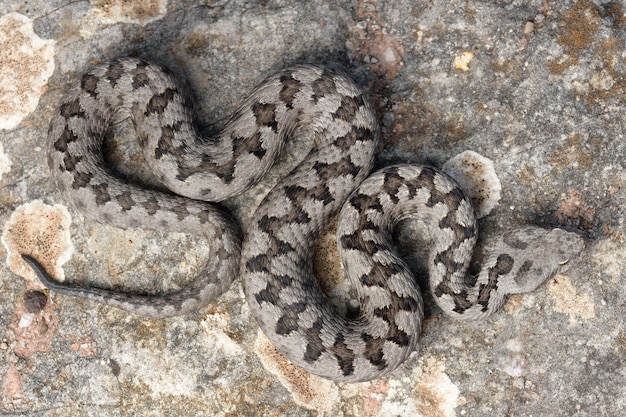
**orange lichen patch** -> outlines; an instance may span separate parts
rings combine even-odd
[[[574,86],[578,93],[590,104],[609,98],[616,99],[623,102],[626,89],[626,75],[623,69],[623,63],[620,58],[625,46],[624,40],[618,36],[605,36],[599,25],[608,23],[611,27],[622,31],[626,26],[626,18],[624,18],[624,6],[618,2],[610,2],[599,6],[589,0],[578,0],[569,11],[562,14],[560,21],[559,35],[557,39],[558,43],[563,46],[564,54],[548,65],[551,72],[555,74],[561,74],[566,69],[572,66],[577,65],[583,52],[588,51],[593,55],[593,59],[602,63],[591,65],[591,74],[585,74],[584,78],[575,81]]]
[[[379,77],[387,82],[394,78],[398,73],[403,64],[404,49],[399,39],[388,34],[385,28],[385,25],[377,9],[377,0],[360,0],[356,13],[355,19],[357,23],[353,31],[354,35],[348,44],[351,56],[356,61],[363,61]]]
[[[52,303],[48,302],[42,310],[38,313],[31,313],[26,310],[23,299],[17,306],[13,317],[7,332],[7,338],[12,342],[13,348],[13,353],[20,358],[28,359],[38,352],[47,352],[54,337],[57,331],[59,322],[57,317],[54,313],[55,309]]]
[[[28,402],[22,390],[21,377],[18,371],[13,364],[10,364],[2,384],[2,405],[5,410],[10,413],[17,412],[23,412],[28,410]]]
[[[305,371],[293,364],[282,355],[270,342],[263,333],[259,330],[255,344],[255,352],[259,357],[263,365],[268,371],[277,376],[280,381],[291,393],[295,402],[304,407],[324,413],[330,413],[339,399],[339,394],[337,386],[333,383],[313,375]]]
[[[605,149],[607,145],[599,138],[590,137],[586,134],[576,132],[568,135],[565,141],[565,146],[555,149],[549,159],[552,164],[558,168],[571,167],[586,169],[590,167],[593,163],[595,154]]]
[[[563,13],[560,19],[560,33],[556,40],[564,49],[564,55],[559,59],[549,64],[550,71],[555,74],[560,74],[565,69],[573,65],[577,65],[580,53],[591,45],[601,23],[601,18],[598,7],[591,0],[578,0],[571,9]]]
[[[626,75],[623,68],[622,52],[626,46],[624,40],[619,36],[606,36],[607,28],[602,31],[600,25],[610,26],[609,30],[623,31],[626,27],[626,22],[624,6],[618,2],[611,2],[598,6],[589,0],[578,0],[570,10],[561,16],[558,41],[563,46],[564,54],[548,65],[551,72],[555,74],[561,74],[565,69],[578,64],[583,52],[590,56],[594,60],[594,64],[589,67],[591,73],[586,73],[573,81],[573,87],[581,98],[591,105],[600,100],[611,98],[623,102],[626,89]]]
[[[415,402],[415,407],[419,414],[437,417],[451,417],[456,415],[454,408],[465,403],[465,399],[459,395],[461,391],[452,382],[445,372],[445,361],[437,359],[433,357],[424,357],[419,360],[419,365],[415,370],[412,378],[415,382],[413,388],[413,398]]]
[[[107,19],[117,22],[139,23],[146,22],[162,17],[167,12],[167,2],[164,0],[150,0],[146,1],[138,0],[92,0],[91,3],[95,15]]]
[[[594,104],[595,102],[612,98],[624,104],[624,94],[626,91],[626,74],[623,69],[623,62],[621,58],[622,53],[626,45],[623,39],[614,37],[600,38],[596,43],[594,49],[595,55],[603,64],[592,67],[592,72],[586,79],[579,83],[579,91],[584,97],[588,104]]]
[[[0,80],[0,129],[11,129],[15,127],[29,114],[34,111],[37,106],[40,97],[46,90],[47,82],[54,70],[54,41],[41,39],[34,33],[32,21],[27,17],[18,13],[8,13],[0,18]]]
[[[588,230],[592,228],[593,224],[593,219],[596,212],[596,208],[588,207],[582,194],[578,191],[572,189],[567,192],[566,198],[562,200],[557,209],[556,216],[558,222],[562,224],[571,224],[572,222],[576,223],[580,230]]]
[[[580,293],[572,283],[570,277],[562,274],[558,274],[553,280],[547,283],[547,291],[553,298],[555,304],[554,310],[566,314],[569,318],[570,324],[574,325],[579,323],[579,320],[588,320],[595,317],[595,305],[592,294],[588,292]]]
[[[23,261],[21,254],[28,255],[36,259],[54,278],[63,280],[64,274],[61,265],[69,260],[73,249],[70,237],[70,225],[71,221],[70,214],[64,206],[60,205],[48,206],[38,199],[17,208],[6,223],[1,240],[7,251],[7,264],[14,273],[25,278],[29,287],[41,288],[40,284],[36,283],[34,271]]]

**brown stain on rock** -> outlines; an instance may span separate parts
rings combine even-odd
[[[7,339],[11,342],[13,355],[23,359],[28,359],[39,352],[48,352],[52,341],[57,333],[59,322],[58,317],[54,314],[55,308],[53,304],[48,302],[45,307],[40,313],[36,314],[29,313],[25,308],[23,303],[18,304],[15,310],[7,331]]]
[[[396,76],[404,64],[403,59],[405,51],[399,39],[389,34],[385,28],[385,23],[377,9],[377,0],[359,0],[355,15],[356,25],[353,29],[353,36],[349,43],[349,51],[353,60],[365,63],[379,79],[388,83]]]

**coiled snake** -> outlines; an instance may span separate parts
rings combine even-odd
[[[478,233],[472,206],[452,179],[433,167],[413,165],[390,166],[367,177],[371,169],[379,133],[374,108],[358,86],[342,72],[318,66],[299,66],[287,69],[265,80],[249,97],[214,138],[199,138],[192,122],[192,110],[173,77],[158,66],[139,59],[125,58],[102,63],[88,72],[66,93],[51,122],[47,141],[49,166],[59,188],[84,216],[118,227],[153,229],[203,234],[212,244],[212,253],[203,272],[188,286],[173,295],[137,295],[55,282],[32,256],[22,255],[46,286],[59,293],[85,297],[149,317],[179,316],[203,307],[225,291],[240,272],[246,298],[259,325],[275,346],[290,360],[310,372],[335,381],[354,382],[377,378],[396,368],[409,355],[418,340],[423,316],[422,298],[410,270],[394,249],[390,235],[397,222],[406,218],[418,218],[430,225],[432,244],[429,257],[430,286],[436,301],[447,314],[461,319],[478,320],[496,311],[507,294],[532,291],[583,248],[583,239],[570,232],[525,226],[500,238],[477,279],[466,275]],[[313,138],[313,149],[305,160],[264,198],[245,233],[243,245],[236,225],[218,206],[204,201],[220,201],[245,191],[269,169],[287,137],[305,132]],[[343,205],[338,226],[338,245],[345,269],[361,300],[360,315],[354,320],[337,315],[320,290],[312,274],[311,257],[313,242]],[[160,181],[178,195],[145,189],[113,174],[104,161],[101,149],[104,135],[117,112],[130,114],[145,159]]]

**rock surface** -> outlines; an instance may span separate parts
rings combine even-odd
[[[340,0],[336,1],[152,0],[13,2],[0,0],[0,257],[7,260],[0,270],[0,411],[1,415],[88,416],[305,416],[617,416],[626,414],[626,287],[625,283],[626,197],[625,136],[626,110],[626,15],[622,3],[585,0],[545,1]],[[91,302],[51,294],[42,300],[40,285],[18,256],[24,251],[35,251],[55,277],[144,291],[172,290],[201,264],[211,243],[188,236],[116,229],[86,221],[64,201],[50,180],[45,157],[46,125],[67,84],[95,62],[127,54],[158,60],[188,81],[197,103],[197,113],[204,126],[216,130],[244,96],[268,74],[286,65],[306,62],[342,64],[372,92],[383,127],[383,141],[376,165],[410,161],[440,166],[456,155],[469,150],[488,160],[500,190],[481,226],[487,238],[505,228],[524,223],[567,226],[588,238],[587,250],[564,272],[534,293],[510,299],[503,310],[484,323],[470,324],[448,320],[426,295],[428,320],[418,350],[391,376],[366,384],[340,385],[318,379],[292,366],[269,345],[247,310],[239,279],[216,303],[194,315],[163,320],[146,320]],[[242,197],[227,203],[243,225],[264,193],[304,155],[298,140],[285,148],[284,156],[266,180]],[[129,122],[114,127],[107,156],[124,171],[150,182],[133,145]],[[329,235],[320,242],[318,269],[327,272],[324,286],[331,295],[347,293]],[[403,231],[398,237],[416,271],[424,271],[419,251]],[[153,276],[166,277],[161,288]]]

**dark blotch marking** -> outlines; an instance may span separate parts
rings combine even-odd
[[[314,81],[311,86],[313,91],[313,99],[316,103],[319,99],[324,97],[328,94],[334,94],[336,91],[336,85],[334,79],[335,73],[331,70],[325,68],[320,78]]]
[[[178,121],[172,125],[165,125],[161,126],[161,135],[154,150],[154,158],[158,160],[167,155],[174,156],[179,163],[178,166],[184,166],[185,161],[184,156],[186,150],[184,146],[174,147],[174,141],[176,138],[176,133],[180,132],[182,122]],[[147,139],[146,137],[139,138],[143,146],[146,143]]]
[[[180,123],[173,125],[165,125],[161,127],[161,134],[155,148],[154,155],[155,159],[160,160],[163,156],[168,155],[181,155],[184,153],[184,149],[182,147],[178,148],[173,145],[175,138],[175,134],[179,131],[180,127]]]
[[[260,254],[251,259],[246,262],[246,267],[247,271],[252,272],[258,272],[269,273],[269,269],[271,265],[271,262],[269,258],[266,254]]]
[[[124,67],[122,63],[118,61],[112,61],[107,70],[104,76],[111,84],[114,88],[117,84],[117,83],[124,73],[125,71]]]
[[[521,286],[526,286],[528,279],[528,274],[531,270],[534,264],[533,260],[526,260],[520,267],[514,277],[516,283]],[[538,276],[544,275],[540,273],[535,274]]]
[[[86,73],[81,78],[81,90],[85,91],[92,97],[96,98],[98,94],[97,89],[98,82],[100,81],[99,77],[92,74]]]
[[[316,162],[313,166],[313,168],[317,173],[320,179],[320,184],[328,184],[330,180],[336,177],[338,173],[342,173],[356,177],[362,169],[362,167],[353,163],[349,157],[347,157],[339,160],[339,161],[331,163]]]
[[[503,240],[506,244],[512,248],[517,249],[524,250],[528,247],[528,243],[523,241],[511,234],[504,236]]]
[[[276,120],[276,116],[275,112],[276,108],[276,104],[270,103],[263,103],[256,101],[251,105],[251,110],[255,117],[258,126],[263,127],[263,126],[268,127],[274,132],[276,133],[278,129],[278,124]]]
[[[446,278],[434,289],[433,294],[437,297],[441,297],[445,294],[450,295],[455,305],[453,311],[461,314],[470,308],[471,308],[472,304],[467,300],[468,295],[465,290],[458,292],[454,292],[449,286],[449,282]],[[450,273],[450,270],[448,270],[447,277]]]
[[[74,172],[73,177],[72,188],[76,190],[79,189],[86,187],[90,182],[93,177],[93,173]]]
[[[63,131],[61,135],[54,143],[54,147],[57,151],[62,152],[66,152],[68,149],[68,144],[77,141],[78,137],[66,124]]]
[[[274,305],[280,305],[280,295],[281,291],[291,285],[292,281],[292,278],[286,275],[273,275],[267,280],[266,288],[258,292],[255,296],[256,301],[260,305],[265,302]],[[248,261],[247,266],[248,270],[253,270],[250,268],[259,268],[264,269],[267,265],[265,260],[261,259],[262,265],[248,265],[252,260]]]
[[[363,97],[359,95],[360,96],[352,97],[346,96],[342,97],[342,100],[340,105],[336,111],[332,116],[336,119],[344,120],[350,122],[352,121],[360,108],[365,105]]]
[[[299,330],[300,327],[298,323],[299,314],[306,310],[307,302],[298,302],[296,303],[290,304],[282,307],[283,314],[277,322],[275,330],[277,334],[282,335],[288,335],[293,332]]]
[[[335,342],[330,350],[337,360],[340,368],[344,376],[351,376],[354,372],[354,367],[355,353],[350,349],[346,345],[344,336],[340,334],[335,338]]]
[[[384,357],[383,349],[385,341],[385,339],[375,338],[370,335],[366,334],[362,334],[361,338],[366,345],[364,352],[364,356],[368,359],[370,363],[378,369],[383,370],[387,367],[387,363]]]
[[[137,204],[133,199],[129,190],[126,190],[116,197],[116,199],[122,208],[123,211],[127,211],[131,210],[133,206]]]
[[[63,163],[62,170],[66,171],[71,172],[75,170],[77,164],[83,159],[81,156],[77,156],[66,152],[64,155],[63,159]]]
[[[59,108],[59,113],[66,119],[70,119],[68,118],[75,117],[84,118],[85,114],[81,107],[80,102],[78,98],[77,98],[72,101],[62,103]]]
[[[180,221],[184,220],[186,217],[190,215],[189,211],[188,211],[185,203],[182,203],[177,206],[171,207],[171,211],[177,215],[177,219]]]
[[[293,202],[301,201],[308,198],[309,193],[308,189],[298,185],[291,185],[284,187],[283,191],[288,199]]]
[[[234,132],[231,137],[233,145],[232,149],[233,151],[233,158],[237,159],[241,156],[251,153],[255,155],[259,160],[265,155],[267,151],[263,147],[263,143],[261,140],[261,135],[260,131],[256,131],[252,136],[248,137],[235,136]]]
[[[150,79],[145,70],[144,67],[139,67],[132,71],[132,81],[131,85],[134,90],[141,88],[150,84]]]
[[[479,293],[477,303],[483,306],[481,311],[487,311],[492,289],[497,289],[497,283],[500,277],[509,273],[512,269],[514,265],[514,260],[509,254],[502,254],[498,256],[495,264],[488,272],[488,280],[487,284],[482,284],[479,289]]]
[[[295,252],[295,248],[288,242],[278,239],[277,237],[281,228],[285,225],[285,220],[274,216],[264,215],[258,222],[259,229],[267,234],[271,240],[267,252],[268,256],[284,255],[291,252]]]
[[[326,349],[321,339],[321,331],[323,327],[323,322],[321,318],[318,318],[311,327],[304,330],[305,335],[307,342],[307,344],[303,359],[308,363],[314,364],[326,350]]]
[[[293,107],[293,101],[296,95],[301,89],[303,84],[299,81],[293,78],[292,74],[285,74],[280,77],[280,81],[283,86],[279,93],[279,97],[282,102],[284,102],[287,108],[292,109]]]
[[[406,272],[402,265],[394,262],[389,264],[376,263],[376,267],[372,271],[370,274],[363,274],[360,278],[361,283],[366,286],[372,287],[377,286],[383,288],[387,287],[387,280],[392,276],[399,273]],[[373,245],[374,243],[367,242]]]
[[[106,204],[108,202],[112,200],[108,191],[108,184],[106,183],[102,183],[92,186],[92,190],[93,190],[96,196],[96,204],[101,206],[102,205]]]
[[[384,357],[384,346],[386,342],[391,342],[401,347],[406,347],[410,345],[412,341],[411,337],[403,330],[398,327],[395,322],[395,318],[400,311],[418,312],[419,307],[419,303],[415,300],[409,297],[401,296],[392,292],[393,299],[389,306],[382,308],[378,308],[374,310],[374,315],[380,318],[387,323],[389,328],[387,334],[384,338],[373,337],[367,334],[362,334],[361,337],[366,345],[364,355],[370,362],[374,366],[383,371],[388,365]]]
[[[368,142],[374,140],[375,138],[374,132],[370,129],[362,127],[356,126],[352,126],[352,130],[342,137],[338,137],[335,141],[335,146],[344,151],[349,151],[351,147],[359,141],[364,142]]]
[[[367,209],[368,210],[374,210],[380,213],[383,211],[383,206],[377,196],[372,196],[365,194],[358,193],[360,194],[355,194],[350,198],[350,203],[355,209],[359,211]]]
[[[156,198],[152,195],[150,195],[147,200],[140,204],[144,207],[145,211],[146,209],[147,214],[151,216],[157,213],[161,208]]]
[[[178,93],[176,89],[172,88],[167,88],[163,93],[157,94],[152,97],[149,101],[146,106],[146,110],[144,114],[146,117],[152,115],[152,114],[161,115],[169,103]]]

